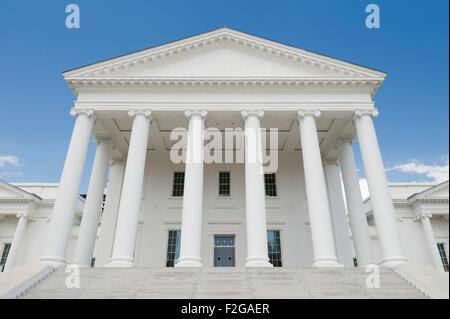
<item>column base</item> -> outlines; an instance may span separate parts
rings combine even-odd
[[[106,268],[130,268],[134,266],[134,261],[132,257],[113,257],[109,263],[104,266]]]
[[[342,264],[338,263],[337,259],[334,257],[322,257],[320,258],[314,258],[314,261],[312,265],[313,268],[340,268],[344,267]]]
[[[51,266],[56,267],[62,266],[66,264],[65,259],[65,258],[58,257],[54,256],[43,256],[45,257],[41,257],[39,264],[46,264]]]
[[[383,267],[394,268],[401,265],[409,264],[408,258],[403,256],[397,256],[393,257],[383,258],[381,265]]]
[[[270,260],[266,257],[248,257],[246,262],[245,267],[251,268],[260,267],[271,268],[274,266],[268,261]]]
[[[199,257],[180,257],[177,262],[174,266],[177,267],[185,267],[198,268],[202,267],[201,258]]]

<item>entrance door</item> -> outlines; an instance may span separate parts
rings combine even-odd
[[[216,235],[214,238],[214,245],[215,243],[214,252],[214,267],[235,267],[235,239],[234,235]]]

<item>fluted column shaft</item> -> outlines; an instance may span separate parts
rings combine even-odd
[[[433,264],[434,264],[436,269],[441,272],[445,272],[440,255],[438,249],[437,244],[432,226],[430,221],[431,215],[423,214],[421,214],[420,217],[425,236],[429,249],[432,258]]]
[[[110,173],[107,188],[106,198],[102,218],[101,232],[100,234],[98,246],[98,253],[96,257],[95,267],[102,267],[109,262],[112,255],[112,251],[117,218],[122,187],[125,165],[123,160],[115,160],[113,159],[110,164]]]
[[[120,202],[112,257],[108,267],[132,267],[134,263],[134,255],[139,214],[142,196],[142,192],[146,157],[151,116],[151,111],[132,111],[128,113],[134,119],[133,122],[129,148],[123,183],[123,185]]]
[[[352,247],[346,213],[338,165],[336,160],[328,160],[325,165],[325,173],[328,187],[328,191],[330,202],[330,208],[331,212],[336,246],[337,252],[338,262],[346,267],[354,267]]]
[[[90,267],[95,245],[97,235],[98,225],[102,207],[104,191],[109,160],[110,160],[112,148],[112,141],[108,139],[97,139],[97,149],[92,169],[88,191],[81,222],[75,253],[75,262],[82,267]]]
[[[352,237],[359,266],[364,266],[374,263],[374,259],[371,245],[367,219],[364,210],[363,202],[354,157],[351,140],[343,140],[338,144],[339,158],[341,166],[343,182],[346,196],[347,207],[349,216],[352,233]]]
[[[384,167],[372,119],[372,116],[378,115],[374,109],[367,111],[355,111],[354,120],[359,142],[367,180],[376,223],[379,239],[381,245],[383,257],[382,264],[388,266],[393,266],[400,264],[408,263],[403,247],[399,230],[397,224],[393,204],[388,185]]]
[[[66,251],[72,227],[73,220],[75,213],[77,199],[84,169],[85,161],[92,129],[95,118],[92,110],[80,110],[72,109],[71,115],[76,116],[76,120],[59,185],[58,191],[54,207],[46,244],[41,262],[57,266],[64,264]]]
[[[320,116],[320,111],[299,110],[298,117],[300,130],[306,187],[307,198],[310,220],[312,240],[314,254],[313,267],[337,267],[341,266],[337,261],[335,245],[329,204],[321,157],[316,125],[314,117]]]
[[[180,251],[180,256],[178,262],[174,265],[177,267],[202,267],[201,256],[201,244],[202,224],[203,202],[203,168],[204,124],[207,111],[186,111],[185,114],[189,121],[186,157],[185,176],[183,199],[182,221]]]
[[[246,209],[247,245],[247,258],[246,267],[272,267],[268,257],[267,228],[265,198],[264,176],[262,154],[262,142],[260,128],[260,119],[264,116],[264,111],[243,111],[242,115],[245,121],[245,187]]]
[[[25,214],[19,214],[17,217],[19,218],[18,223],[16,227],[11,246],[5,266],[4,270],[5,272],[13,268],[16,264],[17,259],[20,249],[21,244],[23,239],[23,237],[26,227],[28,216]]]

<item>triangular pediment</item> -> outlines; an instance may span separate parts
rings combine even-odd
[[[430,189],[422,195],[422,198],[431,199],[436,199],[449,198],[449,182],[447,181],[443,183],[438,185]]]
[[[0,199],[5,198],[29,199],[40,199],[35,195],[27,192],[23,190],[4,181],[0,180]]]
[[[384,79],[385,73],[276,42],[226,28],[216,30],[170,43],[90,65],[65,72],[64,75],[67,80],[74,79],[111,78],[249,78],[333,78]]]
[[[416,200],[432,200],[437,199],[435,200],[449,199],[449,182],[448,180],[444,182],[443,182],[432,187],[419,193],[413,195],[408,199],[413,201]]]
[[[213,46],[199,49],[193,52],[175,56],[145,64],[134,66],[128,68],[106,73],[105,76],[131,77],[158,77],[189,78],[193,77],[218,78],[262,77],[266,78],[287,77],[305,78],[318,77],[339,77],[338,73],[330,72],[306,65],[301,66],[291,60],[283,59],[269,55],[253,52],[247,48],[243,48],[230,44],[221,44]]]

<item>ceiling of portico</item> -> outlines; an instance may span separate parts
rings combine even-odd
[[[266,112],[261,122],[261,127],[266,129],[266,136],[262,141],[264,149],[277,149],[281,151],[301,151],[302,147],[300,139],[298,123],[295,112]],[[151,123],[147,150],[152,151],[170,151],[171,147],[176,143],[177,139],[171,140],[171,131],[187,130],[189,123],[182,112],[154,111]],[[115,146],[125,157],[129,146],[132,126],[132,119],[124,113],[110,118],[103,118],[99,116],[93,134],[106,135],[113,139]],[[321,150],[324,155],[334,148],[338,137],[351,137],[355,134],[348,118],[338,118],[325,114],[316,120],[317,130]],[[226,129],[243,128],[244,124],[240,112],[213,111],[208,113],[205,125],[207,133],[216,130],[221,131],[221,149],[240,149],[244,146],[239,139],[234,140],[231,144],[225,140],[224,134]],[[271,142],[270,128],[277,128],[277,143]]]

